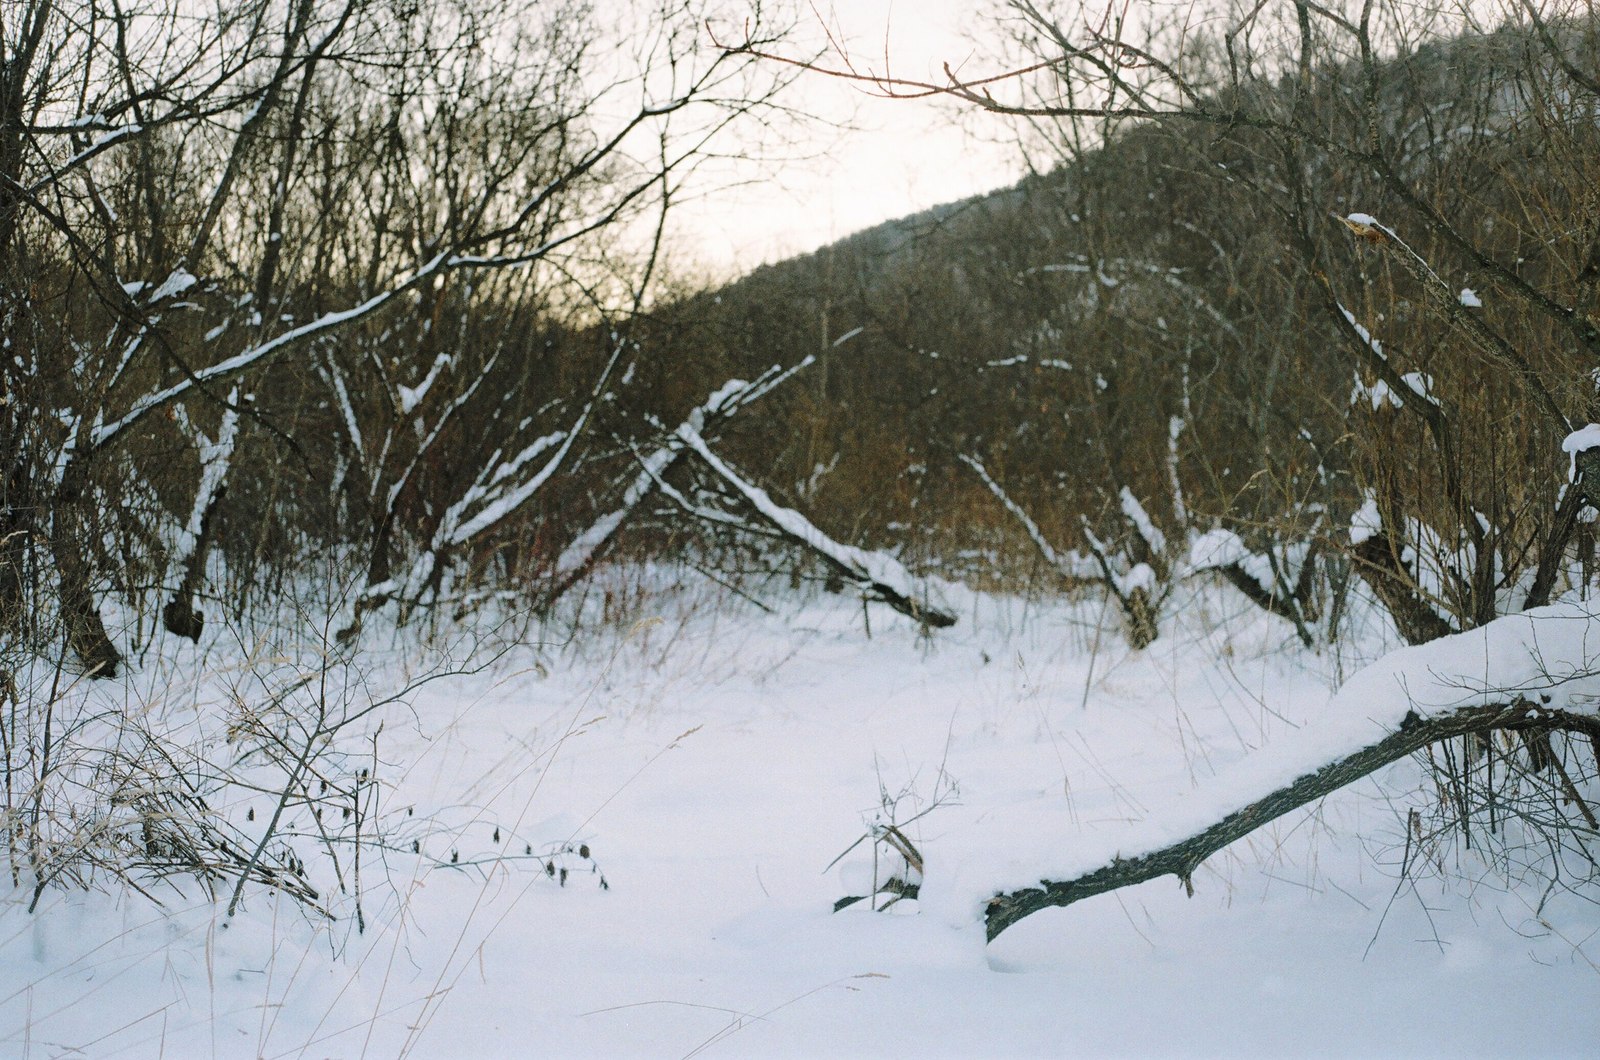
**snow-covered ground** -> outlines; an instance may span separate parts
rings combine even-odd
[[[1408,810],[1430,811],[1431,788],[1415,763],[1403,762],[1237,844],[1197,872],[1193,899],[1171,878],[1027,918],[988,946],[972,901],[992,888],[1105,857],[1230,798],[1239,763],[1306,739],[1335,684],[1380,650],[1376,633],[1314,656],[1298,648],[1292,630],[1216,588],[1189,599],[1150,649],[1132,654],[1114,631],[1097,633],[1102,603],[1025,600],[948,590],[961,623],[924,640],[909,622],[875,608],[868,637],[859,607],[837,597],[774,602],[771,615],[702,581],[648,595],[635,620],[614,622],[574,643],[519,646],[486,672],[431,683],[372,717],[389,850],[367,856],[361,934],[348,897],[331,925],[257,890],[231,922],[218,904],[157,889],[166,909],[130,893],[49,893],[31,916],[24,885],[0,909],[0,1054],[27,1056],[762,1056],[1593,1055],[1600,1032],[1600,909],[1567,893],[1505,884],[1460,844],[1408,846]],[[900,822],[927,862],[921,902],[831,910],[873,874],[870,841],[827,870],[875,822]],[[411,654],[388,648],[371,655],[371,688],[399,681]],[[130,681],[175,681],[194,648],[174,647]],[[243,829],[251,799],[220,810]]]

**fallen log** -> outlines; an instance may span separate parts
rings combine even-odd
[[[1351,678],[1330,701],[1321,717],[1287,743],[1257,751],[1239,808],[1204,826],[1184,825],[1168,833],[1186,836],[1171,843],[1162,838],[1128,856],[1117,855],[1090,869],[990,896],[983,911],[989,940],[1036,912],[1171,874],[1192,894],[1192,874],[1212,854],[1283,815],[1341,789],[1406,756],[1453,737],[1489,734],[1497,730],[1527,734],[1531,741],[1554,731],[1583,736],[1600,755],[1600,638],[1593,604],[1571,601],[1500,618],[1477,629],[1394,651]],[[1577,796],[1569,781],[1563,788],[1569,801]]]
[[[1600,719],[1563,710],[1555,710],[1521,699],[1506,704],[1472,707],[1428,719],[1409,713],[1398,729],[1385,738],[1329,764],[1237,810],[1211,826],[1167,847],[1132,858],[1117,857],[1099,869],[1065,881],[1041,881],[1041,885],[997,895],[989,901],[985,915],[987,937],[990,941],[1023,918],[1050,907],[1064,907],[1093,896],[1172,874],[1192,897],[1192,875],[1207,857],[1281,816],[1340,789],[1412,753],[1449,738],[1495,731],[1562,731],[1600,739]]]

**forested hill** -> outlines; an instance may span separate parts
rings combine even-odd
[[[1561,60],[1531,28],[1462,36],[1368,68],[1356,60],[1324,63],[1307,90],[1286,79],[1215,91],[1204,106],[1229,116],[1101,123],[1094,134],[1106,147],[1080,149],[1082,130],[1061,126],[1060,167],[1005,190],[876,227],[673,306],[651,324],[677,377],[683,356],[789,363],[811,354],[819,359],[738,436],[737,457],[829,528],[929,559],[996,547],[1032,551],[1026,530],[968,461],[980,463],[1060,553],[1087,549],[1091,535],[1130,559],[1149,552],[1124,495],[1129,492],[1169,543],[1222,526],[1257,549],[1320,538],[1347,546],[1349,518],[1373,496],[1384,522],[1434,552],[1476,535],[1477,512],[1494,527],[1482,545],[1507,565],[1469,606],[1443,573],[1423,578],[1432,609],[1464,620],[1516,581],[1568,471],[1559,446],[1570,424],[1590,417],[1592,346],[1553,305],[1593,314],[1597,223],[1594,99],[1560,64],[1594,65],[1594,26],[1568,26]]]

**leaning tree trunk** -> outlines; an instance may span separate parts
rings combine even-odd
[[[1387,534],[1379,532],[1349,549],[1349,553],[1358,571],[1388,612],[1401,636],[1408,644],[1417,645],[1432,641],[1456,632],[1416,591],[1414,578],[1401,559],[1397,547]]]
[[[122,657],[108,634],[92,589],[93,565],[89,558],[91,521],[85,518],[82,507],[85,493],[82,464],[74,458],[66,466],[52,511],[50,545],[58,576],[62,621],[68,645],[91,677],[108,678],[116,676]]]
[[[163,610],[163,622],[168,631],[176,635],[198,642],[204,623],[203,613],[194,602],[203,580],[207,558],[214,539],[215,516],[226,493],[226,485],[219,486],[205,504],[191,551],[184,559],[180,581]]]
[[[1426,719],[1409,712],[1399,728],[1388,736],[1328,764],[1247,805],[1214,824],[1174,844],[1137,857],[1115,858],[1103,867],[1066,881],[1042,881],[1039,886],[997,895],[989,901],[985,916],[989,941],[1021,919],[1046,908],[1071,905],[1083,899],[1168,875],[1175,876],[1192,896],[1192,875],[1206,858],[1275,819],[1346,786],[1418,750],[1453,737],[1502,730],[1546,733],[1557,730],[1584,734],[1600,742],[1600,718],[1550,709],[1520,698],[1503,704],[1469,707]]]
[[[866,600],[877,600],[930,630],[953,627],[958,618],[952,613],[929,603],[918,589],[918,581],[895,559],[886,553],[866,550],[835,541],[796,510],[777,504],[766,491],[750,482],[714,452],[696,428],[689,423],[678,427],[677,436],[689,448],[760,517],[761,522],[780,538],[819,557],[835,579],[856,586]]]
[[[196,430],[195,435],[200,455],[200,477],[191,513],[179,537],[178,553],[175,559],[179,572],[178,584],[163,611],[163,623],[169,631],[197,642],[203,627],[203,613],[195,606],[194,599],[204,579],[207,556],[213,542],[216,516],[227,490],[227,481],[239,430],[241,391],[236,384],[231,392],[214,441]]]

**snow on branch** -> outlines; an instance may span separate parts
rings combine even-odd
[[[968,454],[959,454],[958,459],[972,469],[995,497],[1018,522],[1045,560],[1067,581],[1098,581],[1101,577],[1101,570],[1093,560],[1074,551],[1063,553],[1057,551],[1045,537],[1035,521],[1005,490],[992,476],[978,459]]]
[[[1451,288],[1433,269],[1423,257],[1410,247],[1395,231],[1368,214],[1355,211],[1340,219],[1345,225],[1357,237],[1378,245],[1393,245],[1404,255],[1410,271],[1448,293]]]
[[[195,388],[232,379],[259,364],[264,363],[298,342],[334,330],[372,313],[404,293],[444,270],[448,262],[448,254],[441,253],[415,271],[403,281],[350,308],[326,313],[309,322],[289,329],[266,341],[251,347],[214,365],[201,369],[166,387],[137,399],[123,416],[109,423],[98,425],[92,433],[91,443],[94,448],[102,448],[147,415]]]
[[[466,543],[501,522],[530,499],[551,477],[563,461],[578,433],[574,430],[559,430],[535,439],[511,457],[486,466],[463,496],[446,510],[436,539],[443,547],[455,547]],[[558,451],[536,472],[526,478],[520,477],[524,469],[556,445]]]
[[[1433,269],[1430,264],[1393,230],[1368,214],[1357,212],[1338,218],[1355,236],[1397,257],[1402,267],[1418,281],[1451,326],[1487,356],[1513,370],[1552,421],[1571,431],[1572,425],[1556,400],[1522,352],[1489,324],[1481,313],[1472,312],[1482,306],[1481,298],[1471,289],[1456,290]],[[1340,310],[1362,336],[1381,364],[1383,357],[1382,349],[1355,321],[1350,312],[1340,305]],[[1437,401],[1420,391],[1430,405],[1437,407]],[[1392,390],[1398,390],[1393,380],[1386,380]],[[1407,385],[1416,390],[1416,384],[1408,381]]]
[[[469,487],[445,511],[433,533],[427,548],[414,560],[405,575],[368,585],[355,604],[355,621],[339,634],[341,639],[349,639],[359,628],[362,614],[398,597],[403,607],[419,602],[442,575],[441,563],[448,554],[502,524],[525,506],[564,464],[605,393],[609,381],[624,352],[625,344],[618,342],[572,426],[536,438],[508,458],[501,449],[485,462]],[[526,471],[552,448],[556,449],[531,475]]]
[[[194,428],[186,415],[179,415],[179,422],[192,433],[199,455],[200,479],[188,519],[178,533],[170,558],[172,593],[163,610],[163,623],[170,632],[198,641],[205,619],[192,602],[203,580],[207,552],[210,546],[216,512],[225,490],[239,433],[241,390],[237,382],[229,394],[215,439]]]
[[[1133,525],[1152,554],[1156,556],[1164,555],[1167,547],[1167,540],[1163,531],[1156,527],[1143,506],[1127,486],[1123,486],[1119,494],[1121,509],[1125,516]]]
[[[1316,553],[1320,542],[1314,525],[1305,542],[1277,544],[1262,552],[1253,551],[1235,532],[1219,528],[1191,536],[1188,553],[1178,573],[1179,578],[1214,571],[1262,609],[1292,622],[1303,644],[1310,648],[1316,641],[1308,624],[1317,618],[1313,597]]]
[[[607,226],[621,216],[623,209],[653,185],[653,181],[640,181],[608,209],[524,251],[504,256],[488,256],[442,251],[387,288],[346,309],[327,312],[208,367],[194,371],[178,381],[134,400],[125,413],[109,423],[96,423],[91,433],[91,448],[103,448],[148,415],[198,387],[226,382],[269,362],[301,342],[327,334],[369,316],[406,293],[442,275],[459,270],[507,268],[546,258],[557,250]],[[562,188],[580,172],[581,166],[551,185],[552,190]],[[530,201],[529,210],[544,201],[541,195]]]
[[[1143,648],[1156,639],[1156,605],[1152,603],[1162,578],[1151,564],[1144,562],[1130,563],[1126,556],[1113,554],[1093,531],[1086,517],[1080,517],[1081,529],[1090,551],[1088,558],[1075,551],[1062,553],[1053,548],[1027,512],[1015,502],[974,456],[963,454],[958,458],[974,471],[1005,508],[1016,518],[1041,554],[1067,582],[1103,582],[1115,595],[1127,623],[1129,641],[1135,648]],[[1164,549],[1166,537],[1150,523],[1146,512],[1127,489],[1122,490],[1123,514],[1132,522],[1146,544],[1158,541]],[[1152,549],[1151,555],[1165,573],[1167,568],[1164,557]]]
[[[229,471],[238,433],[239,421],[240,389],[236,384],[229,394],[215,440],[198,431],[195,432],[196,447],[199,453],[201,472],[200,481],[190,513],[173,551],[174,566],[178,569],[185,567],[194,553],[201,535],[203,519],[213,500],[220,492]]]
[[[1387,356],[1380,341],[1374,338],[1366,327],[1360,323],[1352,312],[1341,303],[1338,307],[1340,313],[1365,344],[1369,351],[1378,362],[1387,363]]]
[[[425,399],[442,372],[453,362],[449,353],[439,353],[423,380],[414,387],[401,386],[397,387],[400,411],[403,416],[409,416]]]
[[[1569,482],[1578,481],[1578,462],[1580,456],[1600,447],[1600,424],[1591,423],[1568,434],[1562,442],[1561,450],[1569,455]]]
[[[1143,647],[1155,639],[1154,619],[1166,584],[1202,573],[1216,572],[1264,610],[1292,621],[1302,642],[1309,646],[1315,641],[1308,624],[1313,618],[1314,544],[1287,545],[1281,563],[1272,552],[1254,552],[1233,532],[1217,528],[1204,533],[1188,532],[1188,555],[1175,558],[1166,534],[1153,522],[1144,506],[1126,486],[1118,493],[1122,514],[1134,529],[1150,557],[1148,562],[1134,562],[1125,554],[1112,552],[1084,517],[1079,522],[1090,553],[1060,552],[1046,539],[1037,524],[974,456],[963,454],[957,458],[974,471],[989,490],[1014,517],[1048,563],[1068,582],[1101,582],[1111,589],[1128,620],[1130,640]],[[1169,472],[1174,485],[1174,510],[1186,515],[1174,457]],[[1183,421],[1175,416],[1168,427],[1174,454]]]
[[[884,552],[864,549],[835,541],[798,512],[774,502],[766,491],[748,481],[712,451],[699,431],[689,424],[679,426],[676,436],[770,525],[787,539],[819,555],[844,578],[856,584],[866,598],[880,600],[902,614],[933,628],[947,628],[956,622],[954,614],[925,604],[925,589],[900,562]]]
[[[787,368],[775,365],[752,381],[732,379],[712,393],[705,402],[691,410],[677,429],[666,435],[656,448],[638,458],[639,470],[623,491],[617,507],[597,519],[568,544],[557,559],[553,575],[552,599],[560,597],[588,571],[619,529],[644,499],[663,483],[664,477],[686,451],[685,431],[699,435],[724,422],[739,410],[758,399],[814,362],[814,357],[809,356]]]

